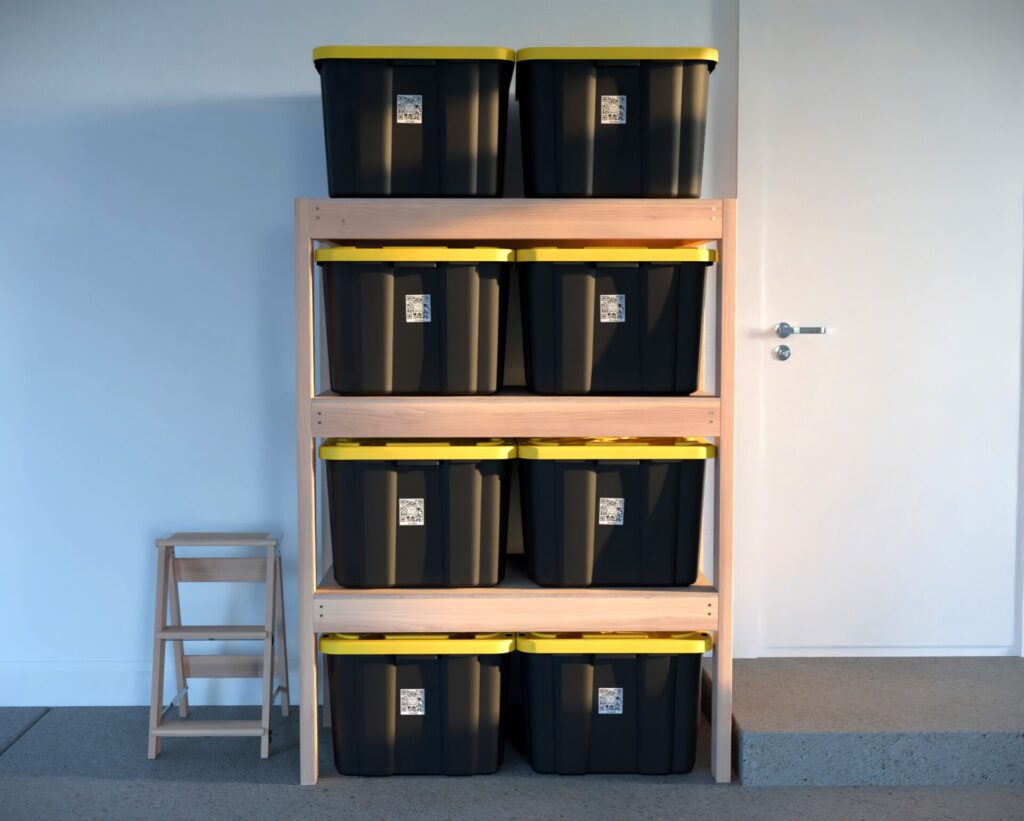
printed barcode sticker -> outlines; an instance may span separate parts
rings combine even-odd
[[[600,108],[601,124],[626,124],[627,120],[627,99],[625,95],[602,95],[600,99]]]
[[[422,95],[402,94],[396,95],[396,124],[421,124],[423,115],[423,100]]]
[[[614,688],[602,687],[598,689],[598,714],[614,714],[618,715],[623,714],[623,688]]]
[[[624,524],[624,498],[605,497],[601,497],[599,501],[599,525],[607,525],[620,526]]]
[[[600,296],[600,323],[624,323],[626,318],[625,294],[605,294]]]
[[[405,314],[407,323],[431,323],[431,296],[428,294],[410,294],[405,296]]]
[[[424,511],[425,507],[423,498],[399,498],[399,526],[423,526],[425,522],[425,516]]]
[[[403,689],[400,689],[400,715],[425,715],[425,689]]]

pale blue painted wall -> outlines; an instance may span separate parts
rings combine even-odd
[[[705,192],[711,196],[735,193],[736,2],[511,1],[507,2],[261,2],[182,0],[162,3],[8,0],[0,5],[0,353],[0,704],[128,704],[148,701],[154,566],[153,538],[171,529],[267,528],[283,535],[288,617],[294,654],[296,620],[293,373],[292,198],[326,195],[318,83],[310,49],[325,42],[526,45],[588,44],[717,45],[724,56],[714,78]],[[252,589],[225,608],[208,588],[185,598],[186,617],[193,622],[258,619],[258,592]],[[198,700],[256,701],[254,689],[230,682],[217,682],[193,693]]]

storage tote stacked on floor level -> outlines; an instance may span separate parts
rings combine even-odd
[[[524,634],[367,636],[331,634],[321,637],[319,648],[326,658],[328,695],[331,705],[335,764],[340,773],[352,775],[431,774],[461,775],[495,773],[502,761],[507,722],[505,705],[509,678],[509,655],[514,648],[522,654],[526,721],[526,755],[535,771],[546,773],[686,773],[694,767],[700,700],[701,655],[713,646],[707,634]]]
[[[328,46],[314,49],[313,61],[320,74],[330,197],[387,196],[501,196],[503,185],[509,87],[514,66],[514,51],[504,48]]]
[[[514,648],[514,636],[499,634],[464,636],[433,635],[361,636],[331,634],[321,637],[320,648],[327,661],[328,691],[332,707],[332,729],[335,763],[339,773],[354,775],[427,774],[463,775],[493,773],[502,763],[505,734],[504,712],[509,654]]]
[[[563,774],[632,772],[657,774],[690,772],[694,765],[700,704],[701,656],[711,648],[711,638],[705,634],[596,634],[570,635],[528,634],[517,637],[517,647],[523,657],[528,760],[538,772]]]

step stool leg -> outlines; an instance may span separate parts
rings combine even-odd
[[[160,740],[154,733],[161,723],[165,661],[165,650],[163,640],[156,635],[165,627],[167,603],[167,569],[169,554],[166,547],[158,546],[158,556],[156,582],[156,594],[152,667],[151,701],[148,749],[148,759],[155,759],[159,753]]]
[[[276,665],[278,684],[280,690],[281,704],[281,713],[283,717],[289,716],[290,708],[290,682],[289,678],[286,633],[283,593],[283,576],[281,559],[278,555],[275,560],[275,576],[277,616],[275,630],[275,645],[277,649]]]
[[[183,641],[177,640],[171,642],[173,651],[176,683],[177,692],[181,694],[178,707],[179,718],[187,718],[189,710],[188,696],[184,671],[184,664]],[[170,609],[169,626],[181,626],[181,619],[179,591],[175,566],[176,557],[174,549],[171,546],[168,564],[169,577],[168,582]]]
[[[261,739],[261,759],[269,758],[270,724],[271,701],[273,690],[273,668],[275,609],[276,602],[275,577],[275,546],[268,546],[266,557],[265,586],[265,619],[266,637],[264,641],[264,649],[262,671],[262,685],[263,689],[261,721],[263,732]]]

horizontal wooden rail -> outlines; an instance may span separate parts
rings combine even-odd
[[[310,238],[320,241],[408,242],[412,240],[439,242],[465,241],[522,243],[575,243],[588,241],[679,245],[688,240],[715,240],[722,236],[722,200],[650,199],[523,199],[514,198],[440,199],[435,198],[413,199],[365,198],[361,199],[299,200],[299,208],[308,208]]]
[[[718,593],[703,576],[690,588],[544,588],[530,582],[512,567],[504,584],[489,588],[419,589],[359,589],[338,587],[329,568],[314,596],[314,621],[319,632],[497,632],[648,631],[714,630],[717,624]]]
[[[321,396],[312,399],[311,430],[314,437],[394,437],[398,431],[402,437],[484,437],[693,436],[716,437],[720,432],[720,403],[716,397],[687,397],[543,396],[521,393],[489,396],[414,396],[358,397]]]

